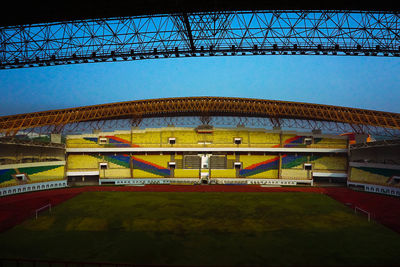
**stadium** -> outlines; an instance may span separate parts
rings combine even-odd
[[[146,99],[0,116],[0,266],[398,266],[400,243],[400,113],[312,103],[236,97],[196,96]],[[290,11],[300,9],[296,4],[265,4],[213,1],[202,4],[186,4],[179,1],[157,1],[129,7],[133,11],[126,13],[126,6],[108,6],[101,2],[93,12],[67,10],[63,13],[32,6],[38,17],[1,18],[0,34],[4,41],[0,69],[26,68],[88,63],[198,57],[262,55],[308,55],[398,57],[400,44],[398,37],[399,27],[381,18],[378,22],[394,36],[372,36],[343,39],[326,38],[323,45],[313,42],[324,34],[304,43],[292,37],[281,43],[269,39],[260,44],[255,33],[251,38],[244,35],[240,43],[234,41],[227,33],[218,35],[216,44],[211,44],[217,34],[207,33],[205,17],[224,14],[230,24],[219,25],[233,31],[252,32],[255,28],[238,24],[239,18],[247,16],[276,16],[276,10],[295,16],[296,20],[308,19]],[[125,43],[108,51],[106,43],[82,50],[82,44],[71,50],[57,44],[45,51],[33,45],[23,54],[13,48],[46,41],[40,35],[40,31],[58,31],[61,23],[66,28],[103,19],[95,25],[114,27],[118,16],[131,16],[120,20],[120,24],[147,20],[174,21],[173,28],[147,29],[142,34],[161,35],[139,42]],[[374,6],[350,7],[350,13],[341,2],[313,10],[311,2],[300,11],[313,13],[325,22],[340,16],[350,16],[363,21],[378,14],[399,22],[397,9],[382,2],[380,10]],[[9,36],[23,35],[23,24],[36,33],[25,40]],[[81,31],[63,42],[88,38]],[[328,17],[325,9],[334,9],[335,15]],[[275,31],[276,24],[264,28]],[[379,40],[394,39],[384,45]],[[348,25],[349,35],[355,25]],[[114,35],[131,33],[115,31]],[[51,38],[61,40],[56,33]],[[307,30],[315,31],[315,25]]]

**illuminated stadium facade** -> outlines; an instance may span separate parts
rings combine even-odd
[[[149,99],[0,116],[0,242],[4,245],[0,251],[0,266],[94,266],[356,266],[393,266],[398,263],[399,237],[394,231],[400,232],[400,113],[309,103],[246,98],[202,96]],[[339,0],[334,2],[248,1],[205,0],[196,2],[180,0],[120,1],[73,1],[62,3],[61,9],[47,2],[10,3],[14,16],[0,16],[0,70],[88,63],[218,56],[274,55],[300,55],[400,57],[400,9],[391,1],[359,3]]]
[[[383,189],[394,195],[399,195],[397,157],[394,152],[388,159],[393,160],[394,164],[387,164],[380,162],[359,162],[360,158],[352,161],[351,144],[369,142],[374,131],[392,139],[398,136],[400,114],[314,104],[254,99],[211,97],[188,97],[144,100],[6,116],[0,118],[2,136],[1,171],[3,195],[45,186],[54,187],[72,185],[110,184],[257,184],[273,186],[338,184],[368,188],[374,191]],[[51,143],[40,143],[35,140],[46,139]],[[390,150],[399,146],[395,139]]]
[[[319,180],[359,186],[369,190],[366,185],[385,186],[384,193],[398,195],[399,170],[397,156],[388,152],[388,158],[374,158],[373,152],[368,162],[353,162],[352,149],[353,143],[365,143],[374,139],[397,139],[400,131],[400,114],[344,107],[271,100],[217,97],[183,97],[132,101],[0,117],[1,155],[0,176],[3,195],[45,188],[64,186],[75,183],[247,183],[285,185],[305,184],[312,185]],[[24,7],[34,15],[2,17],[0,21],[0,65],[2,69],[127,60],[206,56],[282,55],[384,56],[398,57],[400,52],[399,29],[399,9],[391,3],[382,2],[377,6],[367,3],[363,5],[340,2],[316,5],[310,2],[296,3],[213,1],[192,4],[185,1],[150,1],[135,5],[124,3],[110,5],[99,0],[95,6],[80,2],[80,8],[65,7],[61,10],[46,4],[30,4]],[[394,140],[390,150],[399,145]],[[34,140],[51,141],[41,143]]]

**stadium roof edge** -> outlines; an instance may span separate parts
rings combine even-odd
[[[24,129],[49,125],[64,125],[72,123],[94,121],[135,118],[140,119],[144,118],[197,116],[202,117],[222,116],[253,117],[281,119],[294,119],[320,121],[327,121],[357,125],[367,125],[392,129],[400,130],[400,113],[395,113],[336,106],[295,102],[244,98],[221,97],[178,97],[174,98],[164,98],[144,100],[139,100],[82,107],[37,112],[0,117],[0,132],[15,133],[20,130]]]
[[[208,0],[196,1],[174,0],[156,0],[128,1],[116,0],[112,1],[102,0],[89,0],[83,1],[71,0],[67,1],[63,0],[57,2],[47,0],[43,1],[29,1],[22,4],[17,1],[12,1],[8,3],[6,9],[14,12],[8,12],[9,16],[0,16],[0,26],[13,26],[29,24],[69,21],[89,19],[147,15],[201,12],[224,11],[268,10],[334,10],[375,11],[382,11],[399,12],[400,8],[399,3],[395,1],[382,0],[378,2],[370,1],[347,1],[343,0],[331,1],[319,1],[317,2],[308,0],[298,1],[274,1],[268,0],[264,1],[246,0],[248,1],[226,0]]]

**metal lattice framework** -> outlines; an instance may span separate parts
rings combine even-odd
[[[104,128],[107,122],[112,122],[111,128],[120,128],[124,126],[139,126],[144,119],[156,119],[165,118],[163,123],[173,124],[177,122],[175,118],[183,117],[187,118],[191,117],[198,118],[197,122],[205,124],[249,124],[262,126],[318,129],[340,132],[352,131],[358,133],[384,133],[391,136],[400,136],[400,114],[387,112],[368,110],[326,105],[256,99],[217,97],[182,97],[131,101],[58,110],[54,110],[24,114],[6,116],[0,117],[0,134],[8,136],[13,136],[22,130],[36,128],[44,128],[49,132],[55,132],[59,133],[65,130],[76,130],[84,124],[87,130],[88,125],[93,129]]]
[[[29,67],[79,63],[104,62],[144,59],[185,57],[200,56],[293,54],[298,55],[335,55],[400,56],[400,14],[396,11],[285,10],[256,10],[254,11],[219,11],[146,15],[125,17],[104,18],[8,26],[0,26],[0,68],[4,69],[20,67]]]

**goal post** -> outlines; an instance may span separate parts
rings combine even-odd
[[[355,205],[354,210],[355,214],[362,213],[360,214],[364,214],[367,216],[369,223],[371,219],[371,213],[367,211],[356,206]]]
[[[38,217],[39,212],[40,212],[46,209],[49,209],[50,214],[51,212],[51,205],[50,203],[48,204],[43,206],[35,210],[35,218],[37,221]]]

